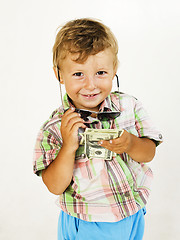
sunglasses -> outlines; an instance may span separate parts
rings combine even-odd
[[[87,118],[90,117],[96,118],[101,121],[111,120],[117,118],[120,114],[120,112],[118,111],[107,112],[107,111],[102,112],[98,112],[92,111],[81,109],[75,108],[75,112],[76,112],[80,114],[82,119],[86,121],[90,120]],[[67,110],[64,110],[65,113],[68,109],[65,109]]]
[[[87,118],[90,117],[91,117],[99,119],[100,121],[107,120],[111,120],[117,118],[119,115],[120,117],[121,112],[119,111],[106,112],[108,111],[100,112],[91,111],[82,109],[75,108],[75,112],[79,113],[80,114],[82,119],[86,121],[90,120]],[[60,86],[60,89],[61,101],[63,105],[62,93],[60,80],[59,69],[57,65],[58,78]],[[115,75],[117,80],[117,84],[118,92],[119,94],[119,82],[118,77],[119,76]],[[64,110],[65,113],[68,109],[65,109],[67,110]]]

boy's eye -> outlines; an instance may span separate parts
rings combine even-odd
[[[104,71],[99,71],[98,70],[97,75],[103,75],[107,73]]]
[[[81,72],[76,72],[78,73],[74,73],[73,75],[79,77],[83,76],[83,73]]]

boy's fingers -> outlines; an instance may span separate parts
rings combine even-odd
[[[66,118],[73,113],[75,113],[76,115],[75,108],[71,108],[73,107],[69,108],[68,110],[65,110],[64,115],[63,113],[62,119]]]
[[[74,111],[75,109],[71,107],[71,108],[64,110],[63,116],[64,115],[68,115],[69,113]]]
[[[111,151],[118,153],[118,154],[124,152],[121,147],[123,146],[116,144],[118,143],[114,144],[113,141],[114,143],[116,139],[113,139],[108,141],[103,140],[97,143],[99,144],[99,145]]]
[[[70,108],[66,111],[65,112],[63,115],[64,118],[73,113],[74,111],[74,109],[72,108]]]
[[[110,148],[113,144],[113,146],[118,145],[122,145],[124,141],[125,131],[126,130],[124,130],[121,136],[117,138],[108,140],[102,140],[98,142],[98,144],[104,146],[105,147],[106,146],[110,146]]]
[[[69,125],[72,126],[77,123],[79,122],[83,123],[85,121],[78,116],[73,116],[75,117],[70,118],[68,122],[68,127]]]
[[[78,117],[73,117],[75,118],[71,118],[67,123],[67,125],[64,125],[64,127],[65,131],[69,131],[68,132],[73,130],[74,126],[79,125],[79,124],[85,126],[83,123],[84,121]],[[61,126],[63,127],[62,124]]]
[[[78,133],[78,129],[81,128],[86,128],[86,126],[82,123],[78,123],[74,125],[73,125],[72,129],[71,129],[73,133],[74,131],[76,135]]]
[[[71,110],[68,110],[64,115],[62,118],[61,123],[66,126],[68,126],[68,125],[72,120],[73,119],[78,119],[79,121],[83,121],[80,117],[79,113],[77,113]]]
[[[110,146],[119,144],[119,138],[115,138],[117,139],[103,140],[99,141],[98,144],[101,145],[106,146]]]
[[[110,143],[108,142],[110,141],[102,141],[98,142],[99,145],[103,147],[109,149],[107,150],[113,151],[114,150],[114,146]]]
[[[110,146],[112,146],[112,140],[106,141],[107,140],[102,140],[98,142],[98,145],[105,147]]]

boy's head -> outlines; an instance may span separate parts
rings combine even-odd
[[[65,24],[60,30],[57,34],[56,37],[55,43],[53,47],[53,62],[54,68],[59,67],[61,70],[61,64],[68,54],[75,54],[76,56],[75,61],[79,63],[83,63],[90,55],[94,55],[108,48],[110,48],[112,52],[114,57],[113,61],[114,71],[117,72],[118,62],[117,54],[118,52],[118,46],[117,41],[115,37],[109,28],[102,23],[92,19],[84,18],[70,21]]]
[[[90,19],[77,19],[69,22],[61,28],[57,35],[53,49],[53,61],[55,74],[58,80],[58,71],[60,78],[60,82],[65,84],[66,92],[71,99],[75,107],[94,111],[98,111],[100,103],[107,97],[111,90],[112,86],[112,81],[117,71],[118,59],[117,60],[118,47],[117,42],[110,29],[101,23]]]

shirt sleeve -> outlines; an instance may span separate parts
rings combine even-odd
[[[146,111],[143,107],[141,102],[139,100],[135,99],[135,105],[134,109],[135,119],[135,123],[136,129],[138,133],[139,137],[146,137],[154,141],[157,147],[163,140],[163,137],[161,132],[155,127],[152,121]]]
[[[47,168],[54,159],[56,158],[61,147],[61,143],[56,139],[50,131],[41,129],[38,134],[35,145],[33,159],[33,170],[36,175],[41,176],[42,172],[42,170]]]

